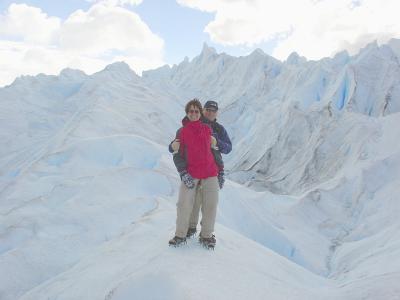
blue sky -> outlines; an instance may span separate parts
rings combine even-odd
[[[86,1],[76,0],[64,0],[66,1],[58,0],[15,0],[0,0],[0,11],[4,12],[10,4],[15,3],[20,3],[18,4],[24,3],[30,5],[28,6],[33,6],[41,8],[46,14],[57,16],[64,19],[68,17],[71,13],[78,9],[88,9],[92,4]]]
[[[319,59],[346,50],[353,54],[373,40],[383,43],[394,37],[400,37],[400,26],[396,12],[400,10],[398,0],[322,0],[318,1],[308,0],[234,0],[65,0],[0,0],[0,86],[11,83],[14,78],[22,74],[33,74],[41,73],[56,74],[65,67],[79,68],[90,74],[115,61],[125,60],[136,72],[157,67],[166,63],[171,65],[181,62],[186,55],[191,59],[200,53],[204,42],[221,52],[236,56],[246,55],[259,47],[266,53],[282,60],[295,51],[309,59]]]
[[[174,0],[166,0],[162,1],[156,0],[148,0],[135,7],[130,8],[140,15],[143,20],[150,28],[153,32],[163,38],[165,42],[165,58],[168,63],[178,63],[183,60],[185,56],[192,57],[200,53],[203,41],[212,44],[207,34],[203,32],[203,28],[211,21],[213,17],[211,13],[207,13],[181,6]]]

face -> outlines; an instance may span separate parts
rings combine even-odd
[[[193,106],[190,106],[188,111],[187,116],[188,117],[190,121],[198,121],[200,118],[200,111],[198,107],[191,105]]]
[[[204,108],[203,110],[203,114],[205,118],[206,118],[210,121],[214,121],[216,119],[217,115],[217,112],[219,111],[212,109],[208,108]]]

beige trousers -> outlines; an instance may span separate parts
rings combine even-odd
[[[210,177],[205,179],[194,179],[195,184],[195,188],[189,189],[181,182],[179,197],[177,204],[177,210],[176,231],[175,235],[179,237],[186,237],[187,231],[195,202],[196,194],[202,197],[200,204],[201,204],[202,217],[201,226],[201,237],[210,237],[214,231],[218,200],[219,188],[217,177]]]
[[[197,186],[196,189],[194,205],[192,211],[189,222],[189,228],[196,228],[199,220],[200,208],[202,203],[203,197],[203,189],[198,187]]]

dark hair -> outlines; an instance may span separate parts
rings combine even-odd
[[[202,106],[200,101],[196,98],[195,98],[191,100],[186,104],[185,109],[186,114],[188,114],[190,107],[193,106],[198,108],[200,112],[201,115],[202,113]]]

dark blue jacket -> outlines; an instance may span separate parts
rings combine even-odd
[[[221,153],[226,154],[230,153],[232,149],[232,144],[227,132],[223,126],[215,120],[211,122],[207,118],[203,117],[202,118],[202,122],[210,125],[213,131],[213,136],[216,138],[217,142],[217,146],[219,150]]]

